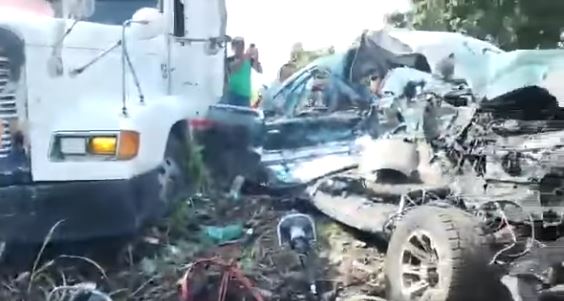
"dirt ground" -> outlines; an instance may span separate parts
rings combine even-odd
[[[376,296],[383,296],[382,257],[379,244],[370,237],[363,236],[332,221],[311,209],[301,201],[258,197],[250,197],[236,201],[221,197],[196,196],[182,203],[172,216],[163,224],[148,230],[146,234],[121,248],[125,244],[117,243],[115,248],[108,242],[101,243],[107,249],[101,254],[96,246],[92,256],[81,256],[48,254],[47,249],[37,251],[33,265],[15,272],[5,268],[0,290],[0,300],[23,300],[27,301],[58,300],[73,300],[71,294],[52,291],[57,287],[68,287],[79,284],[83,287],[94,287],[107,294],[114,300],[179,300],[178,282],[193,262],[203,258],[221,258],[225,261],[233,260],[265,300],[308,300],[308,282],[296,254],[287,248],[278,246],[276,227],[280,217],[296,208],[311,215],[315,219],[318,237],[315,258],[312,266],[322,300],[379,300]],[[220,274],[218,270],[209,269],[203,273],[197,273],[190,283],[192,301],[219,300]],[[202,226],[223,226],[241,222],[245,228],[245,235],[240,239],[221,246],[215,244],[203,233]],[[232,280],[225,300],[251,300]]]

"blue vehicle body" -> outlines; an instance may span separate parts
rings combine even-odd
[[[237,161],[245,161],[246,167],[238,166],[237,173],[242,174],[249,178],[257,168],[242,158],[244,153],[255,153],[260,160],[254,163],[260,164],[263,177],[261,181],[268,181],[270,186],[293,184],[308,182],[328,172],[354,166],[354,140],[367,132],[364,122],[369,114],[371,97],[367,88],[350,84],[343,76],[344,54],[337,54],[319,58],[300,70],[280,85],[267,90],[260,110],[222,105],[211,107],[208,118],[215,121],[217,125],[198,134],[204,142],[204,147],[211,151],[206,155],[214,158],[207,161],[220,166],[221,174],[229,173],[222,169],[227,165],[219,162],[233,161],[233,153],[237,153]],[[311,93],[312,83],[322,72],[325,76],[326,84],[322,92],[325,103],[332,104],[352,99],[364,101],[365,106],[361,109],[354,105],[331,110],[326,106],[302,109],[302,105],[306,102]],[[221,149],[223,154],[213,153],[211,149]],[[333,164],[327,164],[328,159]]]

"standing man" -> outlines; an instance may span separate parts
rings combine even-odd
[[[251,74],[253,69],[262,74],[262,68],[258,56],[258,50],[253,43],[245,52],[245,43],[243,37],[236,37],[231,41],[232,49],[235,54],[227,59],[229,76],[228,81],[228,87],[226,95],[226,102],[232,105],[249,107],[251,99],[252,93]]]

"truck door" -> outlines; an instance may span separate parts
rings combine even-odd
[[[169,83],[168,88],[170,94],[180,96],[191,102],[190,106],[195,106],[199,112],[203,112],[212,104],[216,103],[222,95],[224,78],[224,66],[225,48],[223,44],[215,41],[221,41],[225,35],[226,14],[224,0],[172,0],[168,11],[172,12],[170,28],[170,49],[168,66],[164,66],[164,74],[168,76]]]

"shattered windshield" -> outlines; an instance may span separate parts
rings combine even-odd
[[[139,9],[145,7],[155,7],[160,6],[160,0],[99,0],[95,2],[95,12],[87,21],[95,22],[105,24],[120,25],[127,20]],[[0,0],[0,6],[8,6],[26,10],[37,14],[50,16],[61,17],[63,13],[63,5],[64,1],[58,0],[53,1],[39,0]]]
[[[51,3],[47,1],[43,0],[4,0],[0,2],[0,7],[6,7],[22,9],[31,12],[41,15],[53,16],[55,10]]]
[[[344,56],[341,54],[336,54],[317,59],[289,78],[279,86],[274,87],[267,91],[267,96],[264,101],[263,108],[266,111],[273,110],[286,115],[299,115],[305,111],[316,110],[324,111],[334,109],[339,102],[352,102],[364,96],[362,91],[358,89],[354,89],[342,78],[343,68],[343,60]]]

